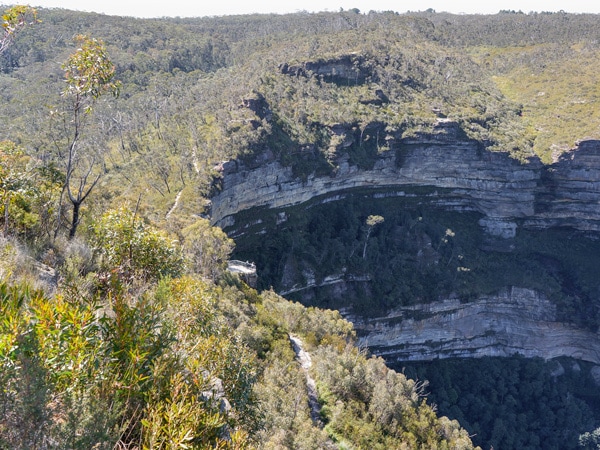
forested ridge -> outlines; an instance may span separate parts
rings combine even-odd
[[[334,173],[339,156],[346,153],[359,167],[368,167],[386,146],[375,130],[384,129],[401,137],[413,136],[445,117],[458,123],[463,134],[490,150],[508,152],[523,163],[535,156],[548,164],[584,137],[598,138],[596,118],[598,16],[505,11],[493,16],[456,16],[431,12],[410,13],[343,11],[332,13],[191,18],[136,19],[55,9],[15,10],[6,6],[0,60],[0,282],[0,448],[423,448],[474,448],[469,433],[425,400],[426,382],[410,380],[356,347],[353,327],[336,312],[289,302],[264,285],[257,291],[225,269],[236,244],[208,221],[210,196],[220,189],[221,162],[237,158],[251,165],[275,156],[301,177],[313,173]],[[482,445],[497,442],[541,448],[573,448],[579,435],[600,425],[592,417],[581,421],[546,447],[535,436],[506,441],[518,420],[485,435]],[[311,419],[305,374],[296,359],[289,336],[299,336],[310,355],[320,408],[319,420]],[[591,409],[581,402],[562,403],[554,399],[570,395],[558,388],[543,395],[583,416]],[[348,146],[332,129],[349,128],[366,145]],[[380,243],[375,238],[361,256],[376,259]],[[428,290],[427,280],[408,280],[404,288]],[[316,247],[327,236],[312,235],[306,241]],[[406,211],[403,221],[419,220],[416,211]],[[434,391],[448,408],[458,405]],[[427,369],[410,369],[422,381]],[[437,234],[445,232],[433,223],[424,223]],[[388,226],[374,217],[372,227]],[[361,226],[350,216],[348,227]],[[442,284],[451,282],[436,272]],[[268,252],[252,259],[269,259]],[[524,411],[519,421],[531,419]]]

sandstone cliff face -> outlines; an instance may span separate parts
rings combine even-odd
[[[223,164],[222,190],[212,200],[212,222],[227,230],[232,237],[243,234],[248,224],[236,223],[236,213],[256,207],[281,208],[317,201],[324,203],[338,200],[354,188],[378,196],[395,197],[422,195],[424,202],[453,211],[475,211],[483,215],[478,223],[488,235],[508,241],[515,236],[519,227],[534,229],[566,226],[586,232],[600,232],[600,141],[584,141],[551,166],[545,166],[535,158],[524,164],[503,153],[486,151],[480,144],[464,137],[455,123],[441,119],[432,132],[408,139],[389,139],[389,150],[379,153],[371,169],[365,170],[351,164],[347,156],[339,157],[337,171],[327,176],[309,176],[305,179],[295,178],[292,169],[271,158],[251,168],[233,160]],[[505,291],[464,304],[454,299],[392,311],[384,317],[373,319],[349,316],[361,335],[362,342],[375,353],[391,360],[424,360],[442,357],[508,356],[517,353],[530,357],[552,358],[558,356],[568,356],[600,364],[600,340],[597,334],[557,321],[556,308],[548,299],[534,291],[507,287]],[[422,194],[415,194],[414,187],[427,187]],[[293,286],[298,291],[312,286]]]
[[[325,61],[311,62],[306,62],[302,64],[294,65],[282,64],[279,68],[282,73],[292,76],[313,77],[318,77],[329,82],[337,82],[345,84],[363,84],[368,76],[372,76],[372,71],[370,67],[366,66],[364,58],[357,54],[349,54]]]
[[[232,161],[223,164],[223,188],[212,200],[212,222],[222,227],[233,226],[235,213],[255,207],[279,208],[304,203],[319,196],[330,195],[334,200],[336,194],[354,188],[390,189],[388,195],[403,196],[402,186],[426,186],[443,190],[429,194],[429,200],[449,209],[478,211],[486,217],[479,223],[488,233],[506,238],[513,236],[516,230],[515,220],[519,220],[527,227],[569,226],[581,230],[600,230],[600,141],[588,141],[566,154],[555,164],[545,167],[535,158],[524,164],[503,153],[485,151],[478,143],[459,136],[455,123],[440,121],[434,132],[411,139],[403,139],[389,150],[380,153],[372,169],[364,170],[350,164],[347,157],[340,158],[336,172],[329,176],[319,177],[312,175],[305,180],[294,177],[291,168],[283,166],[275,159],[255,168],[246,168],[240,162]]]
[[[541,170],[539,178],[539,187],[536,192],[535,214],[527,218],[526,225],[542,227],[555,226],[569,226],[577,229],[598,231],[600,227],[600,141],[582,141],[574,151],[563,154],[556,163]]]
[[[583,330],[556,321],[556,308],[548,299],[532,290],[513,287],[495,295],[481,297],[473,302],[463,303],[456,299],[449,299],[431,304],[400,308],[390,312],[386,317],[370,319],[349,316],[359,333],[361,344],[368,347],[375,354],[392,361],[429,360],[438,358],[522,355],[528,357],[551,358],[565,356],[600,364],[600,340],[598,334]]]

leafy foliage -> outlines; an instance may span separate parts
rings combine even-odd
[[[50,217],[53,211],[55,199],[62,180],[51,165],[44,167],[27,154],[21,147],[10,141],[1,141],[0,146],[0,197],[2,211],[3,233],[5,237],[11,234],[16,234],[30,238],[34,236],[44,234],[51,223]]]
[[[163,277],[180,275],[183,271],[183,258],[178,244],[172,239],[165,232],[148,225],[134,213],[122,207],[116,210],[107,211],[94,226],[94,243],[101,260],[101,267],[107,271],[115,270],[120,273],[126,278],[133,276],[153,280],[157,280]]]
[[[342,445],[347,439],[362,448],[368,447],[377,449],[400,448],[398,441],[409,448],[472,448],[469,436],[465,431],[460,429],[458,423],[436,418],[433,408],[425,403],[422,394],[423,385],[407,379],[403,374],[389,371],[382,359],[362,360],[356,348],[347,348],[340,354],[324,347],[316,355],[317,364],[315,370],[323,386],[321,388],[325,419],[328,423],[327,428]]]
[[[115,66],[111,63],[106,51],[104,44],[96,39],[82,35],[78,35],[73,40],[81,46],[70,56],[67,62],[62,65],[65,75],[67,86],[62,95],[71,95],[76,97],[76,101],[83,102],[85,98],[90,97],[95,100],[103,93],[112,91],[115,95],[118,91],[118,84],[112,81],[115,73]]]
[[[222,275],[226,268],[228,259],[234,247],[234,242],[220,229],[216,227],[211,227],[209,221],[205,219],[199,219],[193,224],[183,229],[182,233],[184,241],[184,250],[191,265],[190,270],[194,273],[201,274],[210,278],[215,282]]]
[[[213,323],[209,318],[194,328],[195,320],[179,323],[180,335],[174,336],[175,323],[169,300],[171,286],[165,283],[160,302],[149,292],[130,305],[131,299],[116,297],[110,305],[58,297],[53,300],[19,287],[9,287],[3,283],[2,376],[4,382],[0,435],[4,444],[14,448],[36,448],[51,440],[71,448],[88,448],[85,443],[110,448],[118,442],[139,442],[150,448],[154,445],[170,443],[176,433],[196,448],[216,443],[229,446],[222,436],[224,428],[243,420],[244,404],[236,400],[245,398],[249,380],[239,376],[240,370],[250,370],[242,347],[228,343],[228,338],[218,338],[209,331]],[[218,375],[223,379],[223,392],[240,411],[237,419],[227,417],[228,412],[212,404],[207,392]],[[195,295],[207,295],[206,287],[189,280],[182,280],[173,286],[182,297],[191,289]],[[186,329],[202,341],[185,341]],[[243,432],[229,442],[243,442]],[[193,328],[180,328],[188,322]],[[232,379],[229,370],[239,375]],[[196,305],[203,301],[197,296]],[[176,312],[181,319],[182,309]],[[106,315],[98,319],[103,310]]]
[[[2,25],[3,31],[2,36],[0,39],[0,54],[2,54],[14,40],[16,35],[26,26],[37,22],[37,13],[36,9],[22,5],[16,5],[4,11],[2,18]]]
[[[4,234],[6,237],[10,225],[9,220],[11,216],[11,205],[21,205],[26,208],[22,208],[26,214],[27,203],[32,193],[33,187],[32,179],[27,167],[29,159],[26,154],[13,143],[8,141],[0,142],[0,199],[2,203],[4,222]],[[27,221],[26,217],[22,217],[21,222],[24,225]]]

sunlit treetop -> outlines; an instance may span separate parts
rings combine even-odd
[[[65,73],[65,77],[67,85],[62,95],[72,95],[79,99],[87,98],[96,99],[107,92],[117,95],[119,91],[120,84],[113,80],[115,73],[115,66],[111,61],[107,53],[104,43],[100,40],[83,35],[76,35],[75,40],[79,45],[79,47],[62,66]]]
[[[40,22],[37,18],[37,11],[33,7],[22,5],[16,5],[6,10],[2,16],[2,26],[3,32],[0,38],[0,54],[6,50],[13,41],[16,34],[26,26]]]

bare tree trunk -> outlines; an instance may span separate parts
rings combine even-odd
[[[81,202],[72,202],[73,204],[72,219],[71,227],[69,233],[69,240],[72,240],[75,236],[79,222],[80,210]]]
[[[372,230],[372,227],[369,227],[366,237],[365,242],[363,249],[362,258],[365,259],[366,259],[366,253],[368,241]]]
[[[63,185],[59,199],[58,204],[56,215],[56,226],[54,230],[54,234],[53,239],[56,240],[62,224],[63,222],[63,214],[62,216],[63,208],[63,200],[66,189],[66,185]]]

